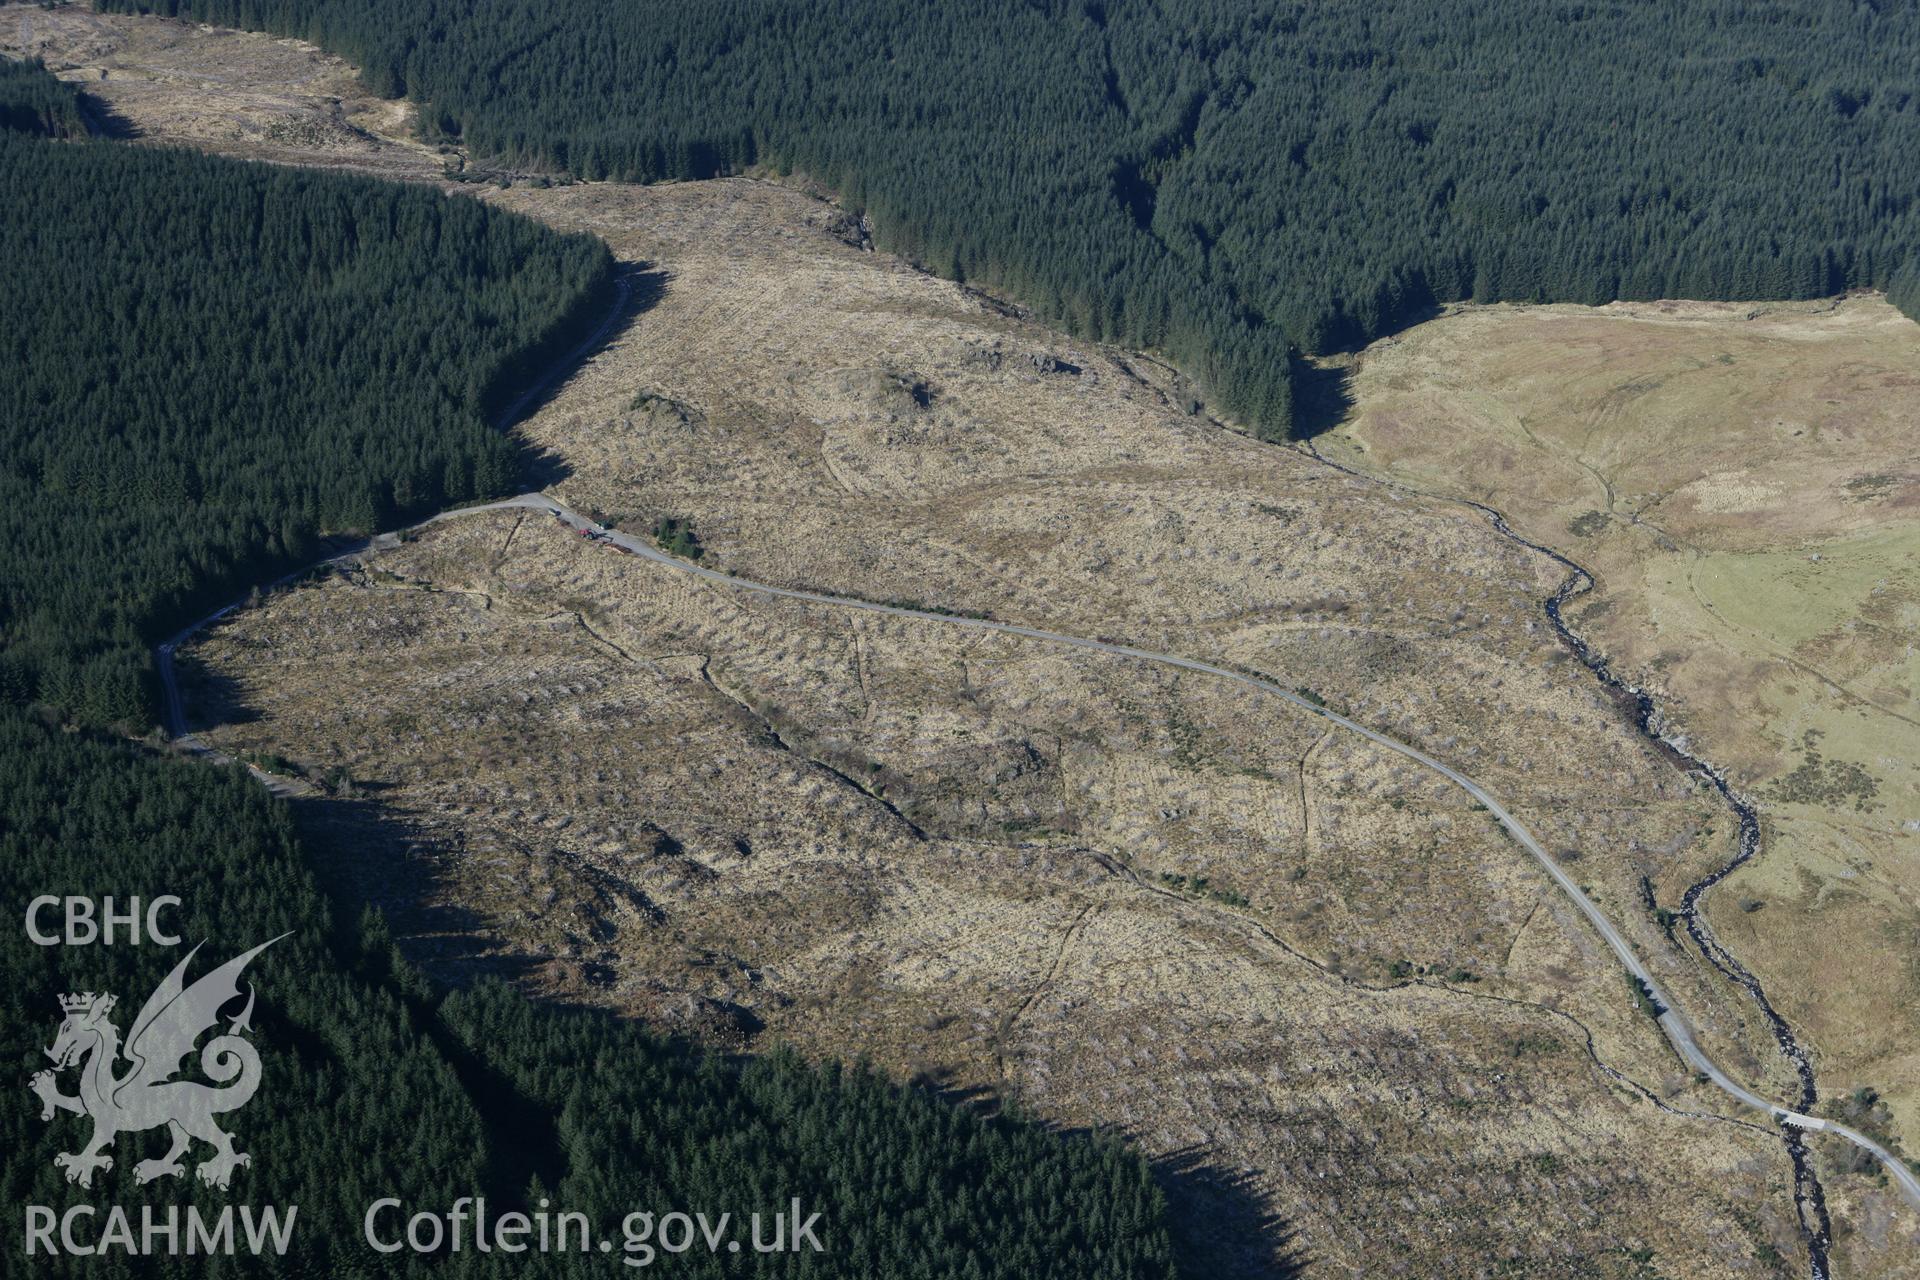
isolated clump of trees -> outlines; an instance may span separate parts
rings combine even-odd
[[[302,36],[356,60],[377,92],[415,96],[429,131],[510,163],[626,180],[706,177],[761,164],[810,171],[870,215],[880,242],[948,275],[1001,286],[1086,335],[1165,349],[1227,410],[1278,434],[1291,424],[1289,345],[1316,353],[1362,343],[1451,299],[1598,302],[1619,298],[1791,298],[1890,285],[1920,245],[1920,8],[1899,4],[1526,0],[1511,4],[1378,0],[1249,5],[1217,0],[988,0],[957,6],[910,0],[551,0],[95,0],[102,8],[155,11]],[[1916,306],[1913,267],[1895,297]]]
[[[558,234],[518,216],[421,188],[98,141],[53,141],[81,119],[71,89],[31,64],[0,64],[0,121],[0,189],[0,520],[0,701],[44,701],[84,724],[148,724],[154,715],[150,646],[251,583],[310,558],[321,533],[378,530],[448,504],[508,491],[520,472],[514,446],[488,419],[530,366],[551,358],[611,305],[611,257],[596,239]]]

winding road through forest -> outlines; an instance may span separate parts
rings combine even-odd
[[[1223,666],[1173,654],[995,620],[933,612],[758,582],[698,565],[617,530],[606,529],[545,493],[531,493],[504,500],[442,512],[413,528],[422,529],[450,520],[502,510],[532,510],[546,513],[568,528],[589,534],[646,561],[731,589],[764,596],[1011,636],[1168,666],[1232,682],[1286,703],[1411,760],[1453,783],[1486,809],[1533,858],[1597,932],[1622,965],[1660,1009],[1658,1023],[1682,1061],[1739,1102],[1786,1125],[1833,1134],[1857,1145],[1878,1160],[1914,1207],[1920,1210],[1920,1178],[1896,1155],[1858,1130],[1837,1122],[1804,1115],[1773,1103],[1733,1079],[1700,1047],[1691,1026],[1615,926],[1547,851],[1533,833],[1472,778],[1429,754],[1360,723],[1271,680]],[[178,645],[239,606],[237,601],[183,630],[158,648],[158,662],[171,735],[191,743],[172,660]],[[376,537],[366,550],[398,545],[398,532]],[[363,553],[359,549],[320,563],[347,561]]]
[[[535,493],[444,511],[405,530],[387,533],[274,580],[267,591],[327,566],[398,545],[402,533],[469,516],[505,510],[534,510],[643,560],[733,590],[822,606],[1007,635],[1175,668],[1231,682],[1316,717],[1408,759],[1448,780],[1489,812],[1587,920],[1656,1009],[1659,1026],[1683,1063],[1743,1105],[1770,1117],[1783,1127],[1799,1181],[1813,1178],[1796,1131],[1821,1131],[1849,1141],[1879,1162],[1913,1208],[1920,1211],[1920,1176],[1895,1154],[1857,1129],[1775,1104],[1733,1079],[1699,1046],[1693,1028],[1617,928],[1524,825],[1472,778],[1429,754],[1338,713],[1318,701],[1261,676],[1193,658],[991,619],[930,611],[758,582],[699,565],[624,533],[602,527],[546,493]],[[506,430],[605,339],[633,303],[636,286],[647,282],[645,264],[636,264],[615,278],[612,307],[592,331],[495,417],[497,426]],[[175,671],[174,654],[195,634],[244,605],[245,596],[180,630],[156,647],[156,664],[163,692],[166,729],[178,747],[215,762],[227,759],[191,735]],[[1813,1280],[1827,1280],[1824,1204],[1818,1225],[1810,1224]],[[1474,502],[1507,535],[1591,578],[1572,562],[1509,531],[1499,513]],[[253,767],[255,778],[281,796],[305,794],[300,786]],[[1559,625],[1558,606],[1573,580],[1549,603],[1549,613]],[[1810,1067],[1801,1059],[1806,1097],[1812,1098]],[[1350,470],[1309,451],[1317,460],[1345,471]],[[1612,678],[1602,661],[1596,670],[1606,680]],[[1590,668],[1595,656],[1582,653]]]

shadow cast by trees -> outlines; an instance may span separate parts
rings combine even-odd
[[[333,794],[304,798],[291,807],[301,839],[322,856],[313,861],[322,888],[334,902],[339,920],[350,923],[370,907],[384,915],[387,929],[405,956],[431,977],[450,986],[464,986],[487,976],[516,982],[533,976],[549,962],[541,956],[504,950],[480,914],[452,902],[451,868],[464,851],[456,841],[433,833],[399,817],[378,801],[354,795]],[[377,785],[354,782],[354,791],[375,792]]]
[[[1292,419],[1289,438],[1296,441],[1311,440],[1337,427],[1347,420],[1355,405],[1352,368],[1344,364],[1325,364],[1295,360],[1293,372],[1294,398]]]
[[[1213,1153],[1194,1146],[1167,1153],[1151,1163],[1168,1199],[1175,1249],[1183,1274],[1230,1280],[1286,1280],[1307,1275],[1310,1259],[1296,1248],[1295,1235],[1287,1221],[1272,1211],[1247,1174],[1226,1171],[1211,1161]]]
[[[175,656],[174,674],[189,732],[216,725],[240,725],[258,722],[261,713],[246,700],[241,684],[226,673],[186,657]]]
[[[1174,1254],[1182,1274],[1220,1280],[1290,1280],[1308,1275],[1311,1259],[1297,1247],[1295,1234],[1287,1220],[1273,1211],[1248,1174],[1228,1171],[1218,1164],[1216,1153],[1190,1146],[1148,1160],[1167,1201]],[[916,1072],[909,1084],[946,1104],[985,1115],[1040,1123],[1066,1137],[1090,1137],[1088,1129],[1050,1124],[1026,1111],[1015,1097],[989,1085],[962,1081],[950,1067],[933,1067]]]
[[[80,109],[92,136],[112,141],[133,141],[143,136],[143,132],[135,122],[121,113],[107,100],[97,95],[81,90],[78,94]]]
[[[520,471],[527,488],[547,490],[571,477],[571,465],[555,450],[537,447],[517,431],[519,426],[554,398],[581,367],[622,338],[635,319],[658,304],[665,295],[672,274],[645,261],[620,264],[618,269],[627,291],[626,302],[602,329],[573,351],[563,367],[548,371],[539,381],[521,391],[500,425],[513,434],[519,453]]]

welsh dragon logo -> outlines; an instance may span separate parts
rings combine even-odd
[[[280,937],[243,953],[187,986],[184,975],[199,946],[190,951],[144,1003],[122,1046],[118,1028],[107,1018],[117,998],[90,992],[59,997],[65,1016],[53,1045],[45,1051],[56,1067],[33,1075],[29,1088],[43,1100],[42,1120],[51,1120],[57,1110],[87,1115],[95,1124],[91,1138],[79,1151],[55,1156],[68,1181],[90,1188],[94,1171],[112,1169],[110,1150],[119,1134],[168,1126],[173,1144],[164,1157],[140,1161],[135,1167],[136,1180],[143,1184],[161,1176],[180,1177],[185,1171],[180,1159],[197,1138],[215,1151],[195,1167],[201,1182],[226,1189],[236,1168],[251,1163],[214,1118],[244,1106],[258,1089],[261,1071],[259,1053],[243,1036],[249,1031],[254,999],[249,985],[245,1007],[200,1053],[201,1070],[218,1086],[173,1079],[203,1033],[216,1026],[221,1008],[239,996],[238,979],[245,966]],[[78,1095],[61,1093],[55,1073],[79,1067]],[[122,1074],[115,1073],[122,1057],[129,1064]]]

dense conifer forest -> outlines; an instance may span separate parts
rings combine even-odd
[[[611,259],[596,239],[560,236],[528,220],[431,190],[99,141],[49,141],[48,133],[85,133],[72,91],[27,63],[0,70],[0,136],[0,434],[0,691],[7,701],[41,700],[88,724],[146,724],[153,718],[150,647],[172,629],[266,576],[310,556],[319,533],[380,530],[405,517],[512,488],[520,460],[487,414],[522,373],[610,306]]]
[[[0,932],[0,1031],[14,1084],[0,1096],[0,1193],[10,1205],[96,1203],[299,1205],[294,1255],[271,1267],[163,1257],[107,1269],[115,1275],[450,1275],[605,1276],[626,1270],[601,1255],[517,1256],[505,1270],[476,1253],[381,1257],[361,1242],[364,1206],[385,1195],[441,1213],[463,1195],[486,1195],[492,1215],[539,1206],[578,1211],[621,1248],[620,1222],[629,1211],[731,1213],[737,1225],[801,1198],[827,1252],[727,1260],[696,1252],[658,1260],[676,1276],[1151,1277],[1171,1275],[1163,1199],[1144,1163],[1114,1141],[1057,1136],[1029,1123],[987,1119],[858,1070],[811,1066],[783,1053],[739,1063],[703,1054],[607,1015],[536,1004],[493,982],[450,994],[430,986],[395,954],[377,915],[338,915],[308,869],[284,808],[238,769],[204,768],[42,725],[22,710],[0,708],[0,886],[17,911],[38,894],[183,899],[163,920],[189,944],[209,940],[191,971],[195,977],[261,941],[291,931],[247,970],[260,998],[252,1020],[264,1070],[256,1100],[223,1120],[253,1164],[235,1174],[238,1196],[183,1181],[131,1196],[133,1163],[165,1150],[164,1133],[124,1136],[91,1192],[65,1183],[53,1155],[81,1147],[90,1124],[66,1113],[47,1124],[26,1085],[60,1024],[59,994],[78,989],[116,993],[122,1030],[185,947],[38,947],[19,926]]]
[[[1820,0],[1518,0],[1330,0],[1253,6],[1216,0],[712,0],[97,0],[104,7],[176,13],[305,37],[357,61],[376,90],[419,98],[429,129],[498,161],[621,179],[700,177],[760,164],[810,171],[874,216],[882,242],[944,273],[1000,286],[1088,335],[1162,347],[1211,389],[1218,404],[1273,431],[1288,423],[1288,341],[1312,353],[1361,343],[1451,299],[1601,302],[1615,298],[1786,298],[1889,285],[1920,240],[1920,5]]]

